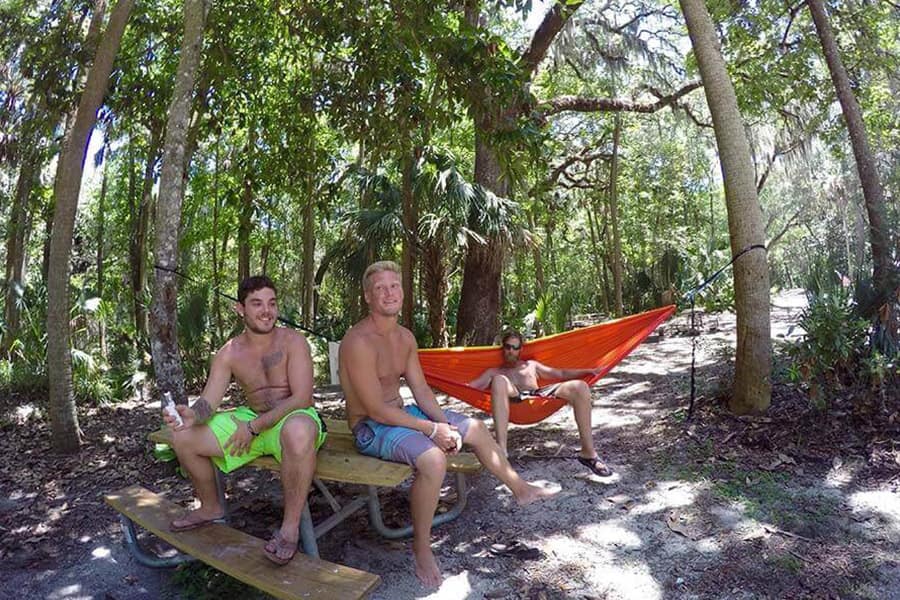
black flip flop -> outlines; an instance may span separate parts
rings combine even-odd
[[[577,457],[578,462],[590,469],[595,475],[602,477],[607,477],[613,475],[613,471],[606,464],[601,461],[599,457],[589,458],[579,457]]]

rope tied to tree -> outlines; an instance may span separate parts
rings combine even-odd
[[[691,368],[690,397],[687,419],[688,421],[692,418],[695,401],[696,389],[695,377],[696,351],[696,345],[699,335],[695,328],[695,300],[696,296],[715,281],[742,256],[751,251],[757,249],[768,250],[764,244],[754,244],[746,247],[739,252],[726,264],[713,273],[713,274],[692,290],[685,294],[684,298],[690,301],[691,309],[691,327],[692,345]]]

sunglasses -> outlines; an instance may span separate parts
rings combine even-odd
[[[516,351],[520,350],[522,346],[521,345],[516,345],[505,343],[504,342],[503,347],[503,348],[507,350]]]

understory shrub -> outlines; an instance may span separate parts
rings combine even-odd
[[[884,313],[898,310],[896,303],[887,304],[875,321],[861,317],[850,286],[845,283],[831,290],[809,294],[809,305],[801,314],[799,325],[805,333],[801,340],[787,348],[791,363],[788,370],[790,378],[806,388],[811,403],[819,409],[827,408],[837,397],[850,396],[864,401],[879,398],[884,402],[887,392],[896,388],[900,375],[896,345],[884,344],[884,338],[893,339],[885,333]]]

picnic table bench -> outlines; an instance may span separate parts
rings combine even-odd
[[[105,496],[106,502],[119,512],[126,546],[140,563],[152,567],[174,566],[193,557],[279,598],[295,598],[302,589],[302,598],[364,598],[379,583],[376,575],[319,560],[316,540],[362,508],[368,508],[369,522],[379,534],[390,539],[410,537],[413,526],[389,527],[384,524],[378,492],[380,488],[395,488],[413,475],[413,469],[409,466],[358,454],[347,422],[323,418],[328,432],[326,442],[318,452],[314,484],[329,504],[332,514],[314,525],[307,503],[301,517],[300,540],[305,556],[298,555],[285,567],[272,566],[262,553],[263,540],[219,524],[184,532],[173,533],[168,530],[170,521],[183,513],[184,509],[140,486],[132,486]],[[448,471],[456,474],[456,503],[444,513],[435,515],[433,525],[439,525],[457,518],[465,508],[467,497],[465,475],[479,472],[483,466],[472,453],[448,455]],[[136,525],[147,529],[185,554],[160,557],[146,550],[138,543]],[[325,482],[338,482],[363,486],[363,490],[342,504],[330,492]],[[245,466],[277,471],[281,467],[272,456],[258,458]],[[164,427],[149,434],[149,439],[156,443],[170,443],[171,429]],[[226,507],[222,474],[216,469],[219,498]]]

